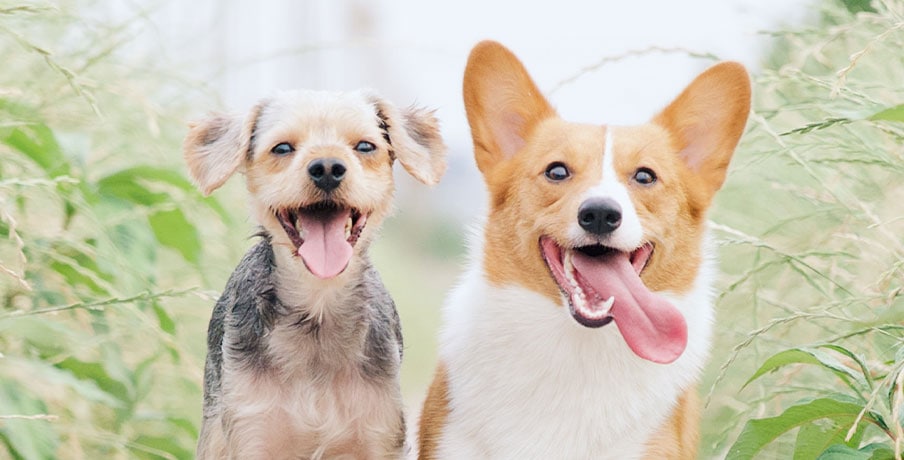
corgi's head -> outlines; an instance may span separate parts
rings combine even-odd
[[[486,225],[483,267],[491,284],[517,284],[541,293],[564,307],[578,324],[595,329],[614,321],[629,347],[641,358],[660,363],[672,362],[681,355],[687,343],[687,328],[682,313],[659,293],[686,294],[692,287],[700,270],[706,210],[725,179],[727,166],[745,126],[750,104],[750,81],[744,68],[736,63],[720,63],[703,72],[677,98],[647,124],[631,127],[579,124],[562,120],[542,95],[519,60],[507,49],[496,42],[482,42],[472,50],[464,76],[464,99],[473,138],[476,161],[490,192],[490,210]]]

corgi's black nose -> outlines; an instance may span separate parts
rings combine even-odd
[[[592,198],[583,202],[579,208],[578,219],[579,225],[586,231],[593,234],[601,236],[606,235],[616,230],[620,225],[622,218],[622,213],[620,205],[614,200],[610,198]]]
[[[312,161],[308,166],[308,173],[314,184],[319,188],[325,192],[330,192],[339,186],[346,172],[346,167],[342,161],[336,158],[319,158]]]

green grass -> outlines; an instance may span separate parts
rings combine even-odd
[[[179,152],[187,114],[216,103],[202,88],[127,52],[129,39],[144,25],[144,11],[119,25],[81,17],[75,11],[93,3],[73,0],[52,4],[0,4],[0,51],[5,67],[0,76],[0,430],[0,459],[101,458],[191,458],[198,429],[206,326],[216,294],[250,242],[246,207],[222,204],[246,202],[241,180],[232,180],[212,198],[201,197],[187,181]],[[904,127],[900,105],[904,100],[904,1],[855,4],[856,15],[831,2],[822,7],[819,20],[810,28],[773,34],[776,43],[755,83],[754,113],[711,217],[722,263],[714,352],[700,388],[707,400],[700,458],[818,458],[891,458],[895,442],[902,442],[904,289]],[[440,305],[465,263],[461,229],[471,223],[430,221],[413,211],[402,209],[387,222],[371,253],[401,312],[406,343],[402,382],[409,411],[416,413],[435,366]],[[863,409],[867,408],[847,442],[846,436]]]
[[[845,395],[861,408],[868,405],[890,425],[887,433],[871,425],[861,442],[849,442],[854,449],[874,440],[888,446],[897,438],[891,411],[902,399],[874,397],[891,391],[900,372],[904,317],[902,286],[904,262],[904,149],[904,118],[892,112],[874,116],[904,102],[904,54],[904,4],[900,2],[875,2],[876,12],[853,15],[839,5],[827,4],[813,28],[775,34],[777,42],[762,74],[756,78],[754,111],[746,135],[733,162],[732,172],[713,212],[724,274],[720,297],[715,352],[703,386],[710,396],[704,427],[703,451],[722,458],[750,418],[775,417],[800,400]],[[816,422],[781,437],[758,453],[764,458],[814,458],[842,438],[832,438],[832,427],[843,426],[845,436],[852,423],[849,416],[815,418]],[[828,350],[825,355],[873,384],[852,382],[851,376],[837,376],[822,360],[811,366],[787,364],[741,388],[767,358],[788,348],[831,342],[865,362],[866,372],[849,356]],[[732,450],[729,458],[746,458],[759,448]],[[747,433],[742,444],[759,435]],[[782,421],[774,419],[767,424],[774,427]]]

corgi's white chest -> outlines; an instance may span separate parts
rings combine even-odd
[[[595,330],[578,325],[565,309],[522,287],[494,287],[487,284],[479,270],[473,270],[453,294],[445,310],[446,318],[440,355],[448,370],[450,403],[448,421],[441,438],[439,458],[560,458],[564,459],[599,458],[628,459],[642,456],[650,436],[659,428],[674,407],[680,393],[695,381],[706,358],[710,332],[711,308],[705,280],[698,279],[698,286],[688,295],[670,298],[687,318],[689,338],[687,349],[678,360],[666,366],[645,361],[632,354],[613,323]]]

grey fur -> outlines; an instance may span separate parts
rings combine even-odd
[[[403,346],[400,320],[393,301],[366,255],[362,257],[361,276],[347,286],[347,294],[335,310],[338,314],[319,319],[311,317],[304,306],[290,307],[283,304],[277,296],[274,253],[268,235],[263,239],[248,251],[230,277],[214,308],[208,329],[208,353],[205,365],[202,444],[211,423],[223,423],[228,431],[230,408],[222,407],[224,371],[261,374],[276,370],[279,365],[269,347],[269,341],[274,330],[290,331],[297,354],[287,359],[303,363],[306,371],[316,379],[321,372],[325,383],[331,369],[350,363],[360,372],[361,379],[398,391],[398,376]],[[399,450],[404,446],[405,423],[400,405],[398,409],[399,427],[396,443]]]

